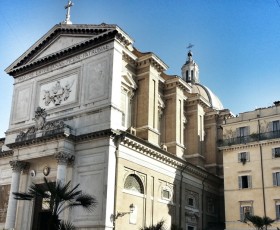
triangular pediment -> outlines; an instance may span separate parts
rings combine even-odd
[[[17,75],[18,73],[25,72],[33,68],[38,67],[51,61],[57,60],[63,58],[67,55],[73,54],[92,45],[96,45],[103,42],[113,38],[118,34],[118,37],[120,37],[125,45],[129,45],[133,42],[131,38],[124,33],[120,28],[115,25],[103,24],[98,25],[90,24],[77,24],[75,25],[59,24],[55,26],[33,45],[22,55],[8,67],[5,71],[9,74],[13,76]]]
[[[60,35],[59,37],[50,44],[44,50],[31,60],[29,61],[34,61],[52,54],[59,52],[59,51],[64,49],[69,48],[79,43],[87,40],[93,37],[91,36],[78,36],[64,35]]]

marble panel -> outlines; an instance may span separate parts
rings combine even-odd
[[[20,86],[17,88],[15,90],[14,99],[15,97],[14,103],[12,117],[12,123],[15,123],[25,121],[29,119],[30,110],[32,91],[32,85],[26,85],[24,86]]]
[[[85,65],[85,81],[86,85],[85,86],[86,91],[85,94],[85,102],[88,103],[103,100],[108,98],[109,92],[108,82],[110,70],[109,69],[109,58],[107,57],[101,57],[103,58],[96,59],[86,64]]]

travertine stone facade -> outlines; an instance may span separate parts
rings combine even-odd
[[[138,229],[165,218],[167,228],[174,224],[185,229],[223,229],[222,223],[224,218],[223,211],[222,161],[216,144],[222,134],[220,126],[225,118],[230,116],[230,112],[223,108],[218,98],[207,88],[199,83],[198,66],[193,60],[190,51],[187,62],[182,67],[182,77],[164,74],[168,66],[153,53],[143,53],[134,48],[132,39],[118,26],[105,24],[91,25],[59,24],[55,26],[5,70],[14,78],[14,91],[10,123],[5,139],[1,139],[0,168],[0,188],[6,191],[13,184],[12,171],[8,164],[10,160],[24,161],[30,166],[26,173],[18,174],[19,191],[26,191],[31,183],[42,184],[44,177],[52,181],[72,181],[73,185],[80,184],[82,190],[96,196],[99,204],[93,213],[86,213],[74,209],[69,212],[64,212],[62,218],[69,219],[80,230],[91,229]],[[2,213],[0,227],[10,228],[25,230],[41,228],[42,222],[39,214],[44,211],[30,202],[19,201],[16,205],[8,206],[12,208],[15,218],[11,221],[7,212],[7,202],[0,203]],[[129,213],[130,206],[135,210]]]

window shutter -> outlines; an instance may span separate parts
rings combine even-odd
[[[273,186],[276,186],[277,184],[277,182],[276,173],[273,173]]]
[[[242,189],[242,180],[241,176],[238,176],[238,179],[239,189]]]
[[[276,219],[279,219],[280,215],[280,209],[279,211],[280,207],[277,203],[276,205]]]
[[[240,128],[236,128],[236,137],[240,137]]]
[[[248,182],[248,188],[252,188],[252,176],[247,176]]]
[[[272,158],[275,158],[275,148],[272,148]]]
[[[238,153],[238,162],[241,162],[241,153]]]
[[[245,217],[244,219],[244,211],[243,207],[240,207],[240,220],[243,221],[244,221]]]
[[[250,160],[250,156],[249,152],[246,152],[246,161],[249,162]]]
[[[249,208],[250,215],[253,215],[253,207],[251,205]]]
[[[250,131],[250,127],[248,126],[245,127],[244,135],[247,136],[249,135]]]
[[[268,132],[272,132],[273,130],[273,122],[269,122],[268,127]]]

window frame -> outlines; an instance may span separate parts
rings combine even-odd
[[[172,201],[173,195],[171,188],[170,188],[167,186],[163,186],[161,190],[161,199],[163,200]],[[166,190],[169,194],[169,196],[167,199],[163,194]]]
[[[280,172],[278,171],[276,171],[272,173],[273,179],[273,186],[275,187],[279,187],[280,185]]]
[[[272,158],[280,158],[280,147],[274,147],[276,148],[272,148]]]
[[[249,152],[239,152],[238,155],[238,160],[239,164],[241,161],[244,165],[245,162],[249,162],[250,160],[250,156]],[[241,156],[244,155],[245,155],[245,157]],[[244,159],[246,160],[243,160]]]
[[[253,206],[252,204],[242,205],[241,203],[240,208],[240,219],[241,221],[245,221],[246,215],[246,213],[249,213],[249,215],[253,215]],[[245,212],[245,209],[249,210],[249,212]]]
[[[276,221],[280,221],[280,200],[276,200],[275,203],[275,216],[276,218],[275,219]]]
[[[238,185],[239,189],[251,189],[252,187],[252,176],[250,175],[239,175],[238,178]],[[246,182],[243,181],[245,176],[247,178],[247,182],[245,183],[247,183],[247,187],[244,186],[246,185],[242,184]]]

